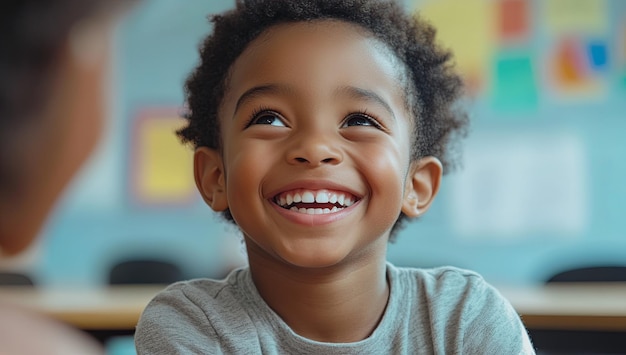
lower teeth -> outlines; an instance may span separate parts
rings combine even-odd
[[[324,208],[325,209],[319,208],[299,208],[294,206],[289,209],[292,211],[297,212],[305,214],[325,214],[337,212],[339,210],[344,208],[333,207],[332,209]]]

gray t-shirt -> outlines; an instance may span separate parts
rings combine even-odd
[[[366,339],[352,343],[325,343],[311,340],[298,335],[266,304],[257,291],[247,268],[235,270],[224,280],[199,279],[173,284],[156,296],[143,312],[136,330],[135,341],[138,354],[376,354],[535,354],[528,335],[519,317],[510,304],[477,273],[450,267],[430,269],[400,268],[388,263],[387,272],[390,288],[390,296],[384,315],[374,332]]]

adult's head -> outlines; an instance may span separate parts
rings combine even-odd
[[[0,252],[8,255],[15,254],[26,248],[37,234],[60,193],[92,151],[99,138],[104,114],[105,97],[104,92],[111,29],[119,11],[128,1],[92,0],[5,0],[0,7]]]

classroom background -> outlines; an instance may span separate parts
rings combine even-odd
[[[440,195],[429,212],[403,230],[389,250],[388,259],[398,265],[425,267],[452,265],[475,270],[494,284],[540,285],[553,273],[575,266],[600,265],[626,265],[626,157],[626,0],[406,0],[407,8],[421,13],[438,27],[442,44],[453,49],[468,88],[465,102],[473,123],[468,137],[462,144],[462,165],[444,178]],[[198,61],[197,46],[210,29],[206,15],[233,7],[233,1],[185,0],[144,0],[122,23],[116,35],[116,48],[109,84],[111,118],[97,152],[73,182],[47,224],[38,242],[22,257],[0,261],[0,269],[24,272],[41,286],[94,286],[107,284],[112,265],[127,259],[158,259],[178,264],[186,277],[218,277],[245,262],[238,232],[206,207],[196,191],[192,174],[192,148],[181,146],[172,132],[183,123],[179,117],[184,108],[183,81]]]

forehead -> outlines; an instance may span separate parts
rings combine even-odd
[[[357,25],[335,20],[315,20],[317,21],[279,24],[271,27],[250,43],[231,67],[224,104],[228,104],[228,100],[253,86],[276,83],[299,87],[305,92],[321,87],[329,87],[353,86],[366,89],[374,89],[390,96],[389,100],[405,102],[405,91],[402,84],[405,71],[404,65],[386,45],[377,39],[367,30]]]

